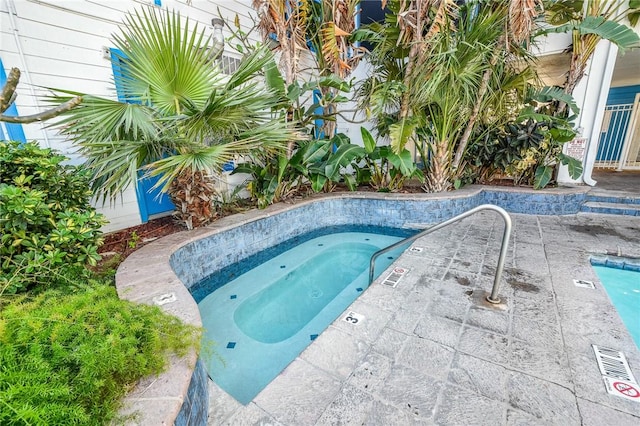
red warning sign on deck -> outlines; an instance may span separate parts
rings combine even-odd
[[[610,394],[635,401],[640,402],[640,387],[636,383],[624,381],[617,379],[613,379],[609,377],[603,377],[607,391]]]

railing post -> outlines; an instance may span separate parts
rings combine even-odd
[[[373,254],[370,260],[369,271],[369,284],[373,283],[375,266],[375,260],[382,254],[422,237],[448,225],[457,222],[482,210],[493,210],[499,213],[503,219],[505,224],[499,258],[491,294],[485,299],[492,304],[499,304],[500,300],[498,296],[505,260],[508,249],[508,244],[511,234],[512,222],[508,213],[502,208],[498,206],[489,204],[485,204],[474,208],[445,221],[424,230],[413,236],[404,239],[378,251]]]
[[[505,210],[497,206],[493,206],[498,213],[504,218],[504,227],[501,248],[491,293],[486,299],[490,303],[495,304],[499,304],[500,300],[498,296],[505,261],[508,250],[508,245],[511,233],[512,223],[511,218]]]

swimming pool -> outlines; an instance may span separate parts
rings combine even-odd
[[[470,186],[445,194],[341,193],[326,194],[297,201],[293,204],[279,203],[264,210],[252,210],[223,219],[205,228],[177,237],[166,237],[147,246],[128,257],[118,270],[115,283],[121,298],[152,304],[157,296],[176,295],[176,300],[160,307],[191,325],[202,326],[197,303],[215,289],[216,284],[199,286],[203,279],[212,275],[224,276],[221,271],[237,276],[231,266],[253,258],[263,250],[276,247],[289,240],[324,227],[349,226],[411,228],[412,234],[419,228],[442,221],[482,204],[496,204],[512,213],[551,215],[576,214],[586,200],[587,188],[558,188],[538,190],[503,188],[486,188]],[[155,400],[150,398],[133,399],[143,415],[141,423],[158,424],[162,421],[148,421],[151,416],[162,417],[164,423],[171,424],[176,420],[174,412],[207,413],[208,405],[206,393],[191,393],[192,375],[184,374],[184,368],[197,376],[195,359],[185,365],[175,362],[152,384],[137,385],[141,393],[150,394],[160,387],[163,398],[163,416],[158,412]],[[176,411],[167,411],[171,405]]]
[[[592,265],[608,295],[633,339],[637,347],[640,348],[640,272],[632,270],[623,269],[598,265]]]
[[[247,404],[270,382],[368,287],[368,262],[374,252],[398,241],[402,237],[364,232],[341,232],[307,240],[248,271],[204,297],[198,304],[203,323],[205,340],[216,342],[216,354],[203,357],[211,378],[223,389],[243,404]],[[377,276],[401,253],[400,249],[384,256],[376,263]]]

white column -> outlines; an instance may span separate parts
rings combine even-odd
[[[578,137],[586,137],[586,144],[582,162],[584,170],[582,176],[575,180],[570,177],[567,166],[560,165],[557,179],[559,184],[585,184],[593,186],[596,182],[591,178],[605,107],[610,87],[618,50],[617,46],[606,40],[602,40],[598,44],[589,64],[585,75],[574,90],[573,95],[580,110],[579,116],[576,125],[579,131]]]

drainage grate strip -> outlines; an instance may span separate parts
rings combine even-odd
[[[392,272],[383,280],[382,284],[385,285],[395,288],[398,283],[402,277],[406,274],[407,270],[407,269],[399,267],[397,267],[392,270]]]
[[[631,371],[626,358],[623,353],[612,349],[600,347],[592,345],[600,371],[603,376],[621,380],[629,382],[636,383],[635,379]]]

